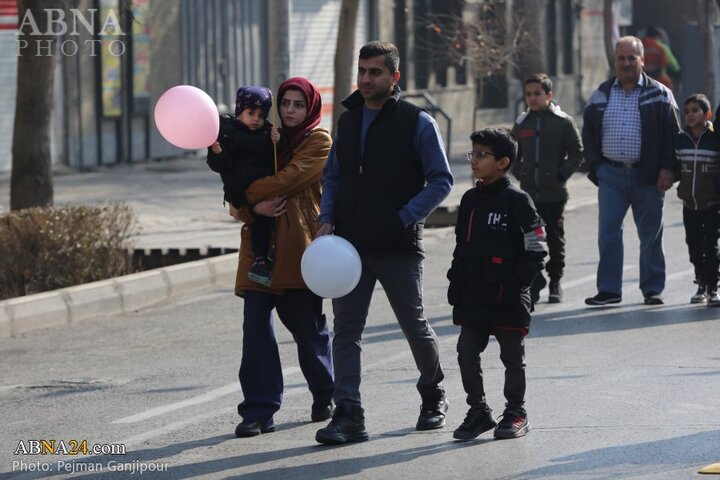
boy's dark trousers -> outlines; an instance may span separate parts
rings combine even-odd
[[[564,210],[566,205],[566,201],[546,203],[540,203],[536,205],[537,211],[545,223],[546,235],[549,254],[549,260],[546,265],[546,270],[551,282],[559,282],[562,277],[565,265],[565,248],[566,242],[564,234]]]
[[[486,403],[480,355],[485,349],[493,332],[487,327],[478,327],[462,325],[457,345],[458,361],[464,390],[467,394],[467,402],[471,407]],[[517,411],[523,408],[526,386],[524,357],[525,359],[524,341],[525,333],[520,330],[506,330],[496,329],[494,333],[500,347],[500,358],[505,367],[505,376],[504,395],[507,401],[506,410]]]
[[[719,261],[718,241],[720,224],[720,214],[718,210],[720,206],[716,205],[702,210],[693,210],[683,207],[683,222],[685,227],[686,241],[688,246],[690,261],[694,265],[696,280],[699,285],[706,287],[708,292],[713,292],[717,290]]]
[[[275,219],[271,217],[267,217],[262,215],[253,214],[254,220],[250,233],[251,244],[253,252],[256,258],[267,258],[269,253],[271,238],[271,233],[273,232],[275,224]]]

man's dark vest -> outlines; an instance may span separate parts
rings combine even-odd
[[[339,119],[335,148],[340,172],[340,184],[334,210],[335,232],[350,241],[359,251],[408,250],[422,251],[422,222],[403,227],[398,211],[425,187],[425,179],[418,153],[414,149],[413,142],[420,108],[408,102],[399,99],[400,90],[396,87],[391,97],[386,101],[377,117],[367,130],[363,158],[360,158],[360,137],[362,125],[363,99],[359,92],[355,92],[342,103],[349,109]]]

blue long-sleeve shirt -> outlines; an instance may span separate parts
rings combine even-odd
[[[400,209],[399,214],[401,221],[406,226],[425,218],[447,197],[453,185],[453,181],[438,125],[432,117],[425,112],[421,112],[418,119],[413,142],[413,146],[418,153],[426,183],[426,187]],[[323,171],[323,192],[321,202],[321,213],[319,217],[320,222],[333,224],[333,214],[335,202],[340,184],[340,174],[335,145],[334,143]],[[376,118],[380,111],[363,107],[363,119],[360,143],[363,150],[368,128]]]

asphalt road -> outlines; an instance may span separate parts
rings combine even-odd
[[[587,309],[582,299],[595,293],[597,213],[592,185],[579,185],[566,220],[568,256],[564,304],[538,306],[527,343],[528,382],[527,409],[533,430],[524,439],[497,441],[488,433],[471,442],[459,443],[452,440],[452,430],[463,420],[466,407],[455,356],[456,334],[445,299],[446,277],[454,239],[451,228],[428,231],[425,291],[427,314],[440,339],[450,408],[445,429],[429,432],[414,431],[420,401],[414,386],[417,376],[410,353],[381,289],[376,292],[364,338],[364,376],[362,388],[370,442],[336,447],[319,446],[313,439],[319,425],[309,422],[311,399],[298,368],[293,341],[281,325],[277,329],[285,373],[286,393],[283,407],[275,417],[279,431],[250,439],[235,439],[236,405],[242,398],[236,378],[240,355],[242,300],[233,296],[230,288],[210,290],[184,300],[130,315],[37,332],[0,342],[0,478],[131,478],[184,478],[321,479],[339,478],[438,479],[694,479],[700,466],[720,461],[720,310],[688,304],[694,289],[684,239],[680,205],[672,191],[666,207],[666,244],[668,280],[665,306],[645,307],[638,289],[637,236],[629,215],[626,228],[624,303],[616,307]],[[96,444],[124,445],[125,455],[54,456],[22,454],[33,439]],[[489,402],[498,416],[503,411],[502,368],[494,340],[484,357]]]

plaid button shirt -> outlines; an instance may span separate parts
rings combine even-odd
[[[631,92],[626,92],[615,79],[603,117],[602,126],[602,153],[604,157],[617,162],[634,163],[639,161],[641,150],[641,120],[639,108],[639,99],[643,83],[642,75],[635,87]]]

